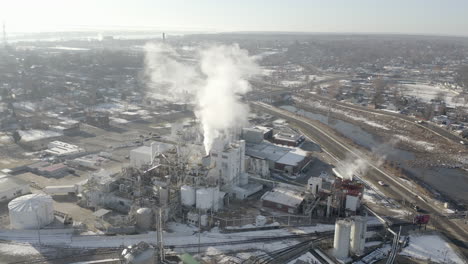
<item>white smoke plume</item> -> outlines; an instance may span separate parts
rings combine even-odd
[[[172,47],[166,44],[149,44],[145,46],[146,54],[146,73],[151,79],[149,86],[153,92],[165,95],[165,99],[175,102],[191,102],[196,104],[196,115],[201,121],[203,130],[205,150],[208,154],[211,149],[214,139],[222,133],[227,133],[234,128],[246,125],[249,110],[248,106],[240,101],[240,97],[248,92],[251,88],[247,80],[260,72],[260,70],[253,57],[249,56],[247,51],[240,49],[238,45],[225,45],[213,46],[198,50],[195,62],[191,61],[181,62],[179,53]]]
[[[348,154],[344,160],[338,164],[336,170],[342,175],[344,179],[352,180],[354,175],[358,175],[360,176],[365,175],[370,168],[369,162],[363,159],[350,154]],[[384,163],[386,159],[388,154],[392,151],[393,147],[398,143],[398,139],[393,139],[388,142],[379,145],[379,146],[372,148],[373,158],[371,162],[378,167]]]

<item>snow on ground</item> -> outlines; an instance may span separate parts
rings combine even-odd
[[[384,125],[382,125],[373,121],[366,119],[365,117],[354,115],[348,112],[338,109],[326,106],[323,105],[318,102],[311,102],[310,105],[315,108],[325,111],[328,111],[333,112],[337,114],[343,115],[356,121],[365,123],[366,124],[373,127],[385,130],[389,130],[389,128]],[[280,108],[284,109],[288,111],[298,113],[296,114],[302,115],[307,117],[308,112],[304,110],[296,108],[297,107],[291,106],[281,106]]]
[[[431,151],[435,149],[435,145],[431,143],[424,141],[415,140],[409,137],[401,135],[394,135],[394,137],[400,140],[410,144],[414,145],[418,147],[422,147],[423,149],[427,151]]]
[[[355,264],[369,264],[374,263],[386,257],[390,251],[391,249],[391,245],[388,244],[384,245],[384,246],[373,251],[360,260],[352,263]]]
[[[32,141],[39,140],[47,138],[62,136],[60,133],[48,130],[37,130],[33,129],[31,130],[19,130],[19,133],[21,137],[21,141],[27,142]]]
[[[316,264],[321,263],[318,259],[313,256],[310,252],[306,252],[306,253],[293,260],[287,263],[289,264],[302,263],[300,264],[305,263]]]
[[[40,240],[42,245],[53,246],[60,246],[74,248],[91,248],[128,246],[144,241],[151,243],[156,243],[156,236],[155,232],[151,232],[144,234],[121,236],[87,235],[73,235],[71,230],[60,229],[56,230],[41,230]],[[262,237],[275,237],[293,234],[299,234],[334,230],[334,225],[319,225],[314,226],[278,229],[265,231],[255,231],[231,233],[220,233],[218,229],[214,228],[210,231],[200,233],[200,243],[216,243],[245,240]],[[196,227],[178,223],[168,223],[168,229],[164,234],[165,245],[169,246],[173,246],[189,244],[197,244],[199,241],[199,236]],[[204,250],[207,250],[211,253],[227,252],[239,250],[254,249],[270,251],[285,247],[299,243],[299,240],[286,240],[282,241],[276,241],[269,243],[250,243],[234,245],[222,245],[214,247],[205,247]],[[12,241],[13,243],[35,244],[39,243],[39,238],[36,230],[0,230],[0,240]]]
[[[459,94],[456,92],[448,89],[441,86],[436,86],[428,84],[422,83],[417,84],[407,84],[402,86],[404,95],[408,95],[416,97],[420,99],[425,102],[430,102],[430,100],[436,98],[439,92],[445,93],[445,101],[447,105],[452,107],[459,106],[463,106],[463,102],[453,102],[452,98]]]
[[[41,255],[45,253],[46,252],[54,251],[56,250],[52,248],[40,247],[29,244],[18,244],[0,243],[0,255],[20,256]]]
[[[445,241],[442,237],[436,234],[424,235],[414,234],[410,236],[409,245],[405,248],[404,248],[400,254],[414,258],[426,261],[431,261],[436,263],[463,264],[467,263],[456,253],[449,243]]]
[[[5,134],[1,133],[0,134],[0,144],[11,143],[12,141],[11,137]]]

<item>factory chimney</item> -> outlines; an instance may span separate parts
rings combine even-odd
[[[166,36],[164,32],[162,34],[162,39],[164,43],[166,39]]]

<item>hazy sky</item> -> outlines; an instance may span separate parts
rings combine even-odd
[[[152,29],[170,31],[180,30],[209,31],[289,31],[312,32],[357,32],[461,35],[468,36],[468,0],[295,0],[165,0],[0,0],[0,19],[5,21],[9,32],[51,31],[66,30],[79,30],[100,28],[105,29]]]

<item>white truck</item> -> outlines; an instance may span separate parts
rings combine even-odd
[[[42,190],[48,194],[52,195],[69,194],[76,194],[78,190],[78,186],[76,184],[74,185],[65,185],[51,186],[47,186]]]

